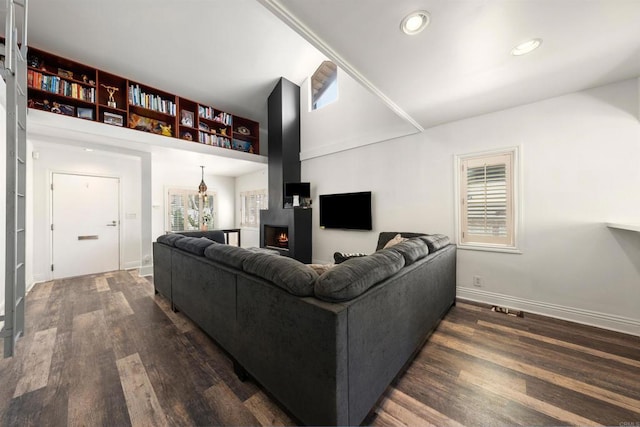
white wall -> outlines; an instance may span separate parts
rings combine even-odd
[[[416,128],[402,119],[393,112],[377,97],[362,87],[362,85],[338,68],[338,100],[314,111],[310,111],[310,77],[301,84],[301,160],[348,149],[411,134],[417,132]],[[340,125],[347,122],[346,126]]]
[[[156,161],[152,159],[152,232],[153,240],[166,232],[166,195],[169,188],[190,188],[196,192],[202,177],[200,167],[190,165],[186,167],[175,163],[167,163],[163,161]],[[219,229],[235,228],[235,178],[209,174],[205,163],[204,178],[209,193],[216,192],[217,214],[214,220],[214,228]]]
[[[33,165],[33,233],[31,237],[33,241],[33,282],[51,280],[51,238],[50,223],[51,195],[50,188],[52,172],[56,172],[119,177],[121,204],[120,216],[121,232],[120,268],[134,268],[140,266],[141,246],[141,177],[140,158],[98,151],[86,152],[80,147],[67,146],[39,140],[31,140],[34,151],[38,152],[38,159],[32,159],[31,153],[27,154]]]
[[[261,190],[263,189],[268,190],[268,173],[266,165],[264,169],[253,173],[240,176],[236,178],[235,187],[235,195],[236,217],[235,228],[241,228],[241,243],[242,247],[259,247],[260,243],[259,239],[260,233],[260,227],[240,227],[241,219],[241,212],[240,193],[246,191]]]
[[[302,162],[302,179],[311,182],[315,208],[318,194],[369,190],[373,192],[373,232],[358,232],[319,230],[318,213],[314,208],[313,253],[315,262],[330,262],[334,251],[372,252],[380,231],[417,231],[446,234],[455,238],[453,157],[458,154],[520,145],[523,162],[523,234],[521,238],[522,255],[458,250],[458,295],[464,297],[628,332],[640,335],[640,233],[607,229],[603,222],[610,221],[640,223],[640,124],[638,120],[638,78],[431,128],[419,134],[311,159]],[[482,288],[472,287],[473,275],[482,276]]]

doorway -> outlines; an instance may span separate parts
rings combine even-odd
[[[119,206],[119,178],[61,173],[52,173],[52,279],[54,279],[119,270],[120,235]]]

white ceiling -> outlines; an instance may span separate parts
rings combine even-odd
[[[339,60],[338,64],[365,80],[424,128],[438,124],[531,102],[640,75],[640,0],[361,0],[353,1],[335,0],[313,1],[291,0],[262,0],[307,38]],[[431,17],[431,24],[416,36],[408,36],[399,30],[402,17],[415,10],[427,10]],[[541,47],[528,55],[517,57],[509,54],[517,44],[532,38],[543,38]]]
[[[280,75],[300,85],[327,56],[332,59],[385,102],[390,108],[420,129],[448,122],[640,75],[640,0],[207,0],[29,0],[29,44],[37,47],[261,122],[266,127],[266,99]],[[431,25],[417,36],[405,36],[398,27],[405,14],[422,8],[431,14]],[[541,48],[528,55],[514,58],[509,52],[515,45],[534,36],[544,39]]]

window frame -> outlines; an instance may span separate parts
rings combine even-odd
[[[197,191],[192,188],[184,187],[168,187],[164,189],[166,198],[164,206],[165,210],[165,231],[169,232],[184,231],[197,231],[202,230],[204,209],[206,209],[200,201],[201,199]],[[187,229],[185,226],[183,230],[172,230],[171,213],[171,199],[173,195],[179,195],[188,197],[193,196],[198,199],[198,224],[197,228]],[[215,192],[209,191],[207,193],[209,208],[211,211],[211,223],[207,228],[207,230],[215,229],[215,220],[217,216],[217,196]],[[183,216],[185,222],[187,217]]]
[[[268,208],[268,193],[266,188],[262,189],[245,191],[240,192],[240,228],[259,228],[260,224],[260,215],[259,211]],[[252,196],[263,196],[264,198],[263,203],[257,203],[256,210],[256,218],[255,222],[245,222],[245,215],[249,210],[246,203],[246,198]]]
[[[521,254],[522,216],[522,210],[521,147],[516,146],[500,149],[454,155],[455,209],[456,233],[456,242],[459,249],[499,252]],[[481,238],[470,240],[468,235],[463,239],[463,233],[468,233],[465,224],[465,207],[463,201],[463,185],[467,179],[464,165],[471,162],[489,159],[495,159],[501,156],[510,156],[510,168],[510,186],[511,204],[510,220],[511,224],[507,234],[511,234],[510,243],[497,243]]]
[[[310,77],[309,80],[309,111],[317,111],[337,101],[339,97],[339,93],[338,74],[339,70],[336,63],[330,60],[326,60],[321,63]],[[328,93],[330,93],[335,90],[335,97],[330,99],[326,99],[322,98]],[[335,69],[329,74],[323,73],[330,67]],[[322,83],[316,88],[318,82]],[[317,93],[313,93],[317,90]]]

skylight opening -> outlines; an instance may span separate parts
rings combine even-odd
[[[337,100],[338,96],[337,68],[336,64],[331,61],[324,61],[313,74],[311,78],[311,110],[317,110]]]

